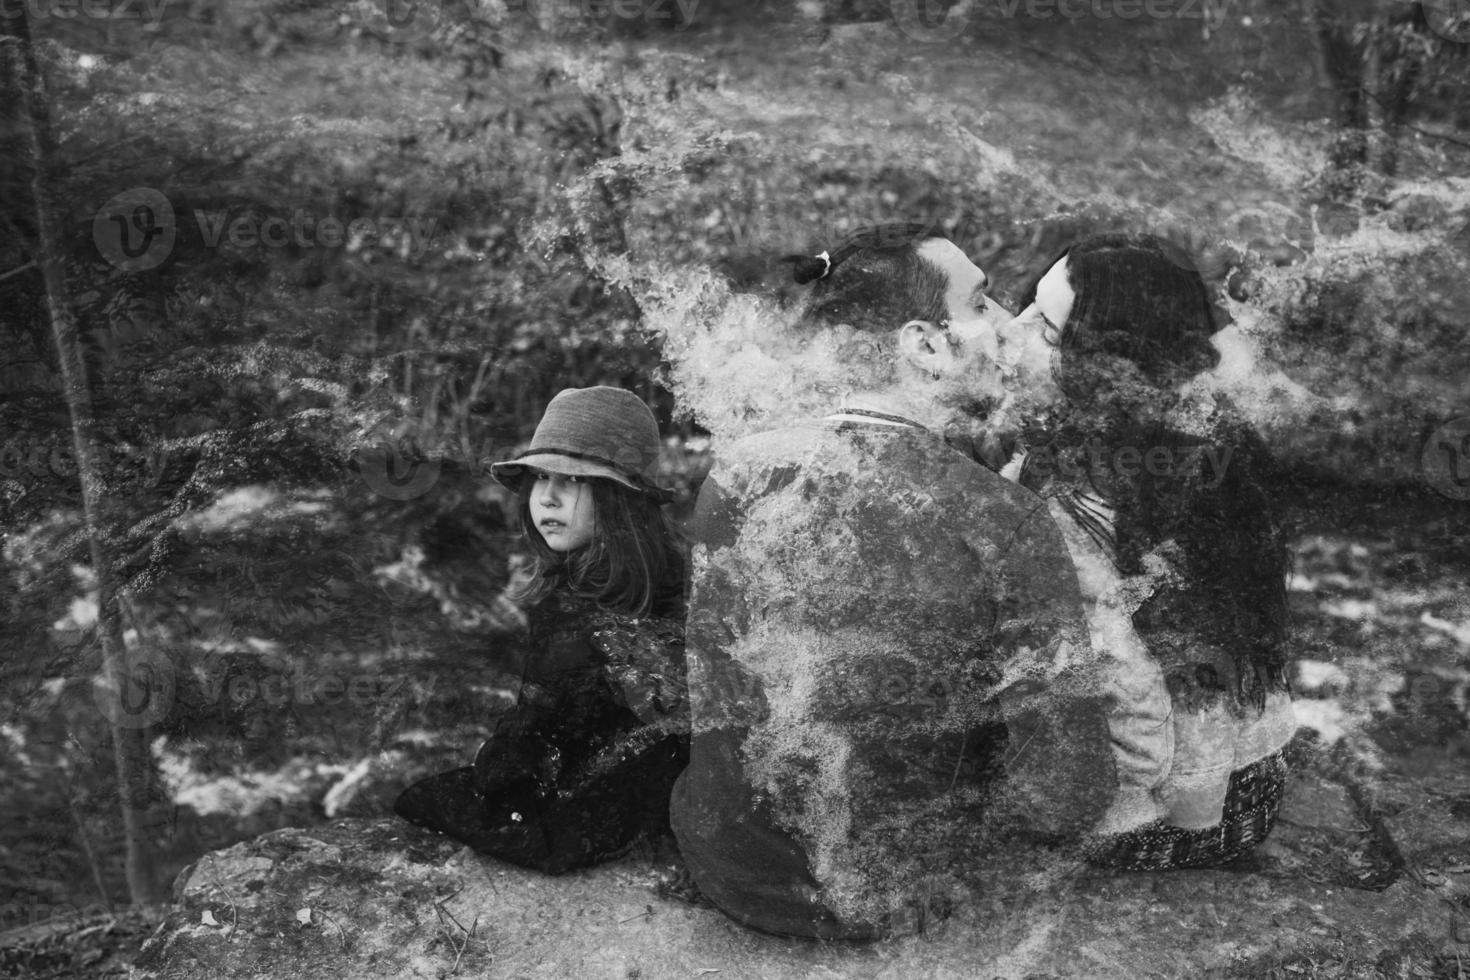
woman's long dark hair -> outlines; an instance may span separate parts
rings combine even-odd
[[[1031,450],[1020,479],[1034,489],[1055,492],[1081,525],[1108,550],[1123,575],[1144,573],[1146,555],[1173,541],[1170,558],[1182,580],[1161,588],[1134,615],[1134,625],[1164,666],[1172,687],[1181,683],[1205,695],[1229,687],[1261,707],[1267,692],[1286,689],[1287,549],[1266,489],[1268,456],[1260,439],[1223,397],[1217,398],[1215,427],[1208,437],[1181,433],[1166,420],[1179,384],[1219,362],[1209,338],[1216,328],[1207,288],[1188,257],[1164,240],[1144,235],[1103,235],[1084,240],[1063,253],[1076,302],[1062,330],[1052,369],[1069,403],[1029,425],[1023,437]],[[1116,512],[1112,522],[1100,520],[1087,499],[1100,500]],[[1035,300],[1035,282],[1022,299],[1023,308]],[[1225,662],[1208,654],[1210,650],[1228,653]]]
[[[1120,367],[1131,367],[1148,386],[1167,390],[1218,364],[1219,355],[1209,340],[1217,328],[1207,287],[1189,256],[1167,240],[1150,235],[1102,234],[1079,241],[1056,256],[1029,285],[1021,299],[1022,310],[1033,304],[1040,279],[1058,260],[1067,259],[1067,277],[1076,297],[1070,317],[1061,327],[1055,371],[1059,385],[1072,401],[1082,403],[1106,395]]]
[[[684,561],[678,535],[660,502],[653,496],[605,478],[588,478],[595,512],[593,537],[585,546],[566,553],[551,550],[536,529],[530,513],[530,499],[537,481],[523,478],[518,495],[518,512],[523,533],[535,559],[532,578],[515,598],[528,606],[535,606],[553,592],[562,591],[636,617],[667,610],[683,598]]]

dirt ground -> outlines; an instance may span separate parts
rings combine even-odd
[[[753,934],[712,909],[674,896],[665,885],[677,877],[677,855],[668,846],[644,847],[611,865],[548,879],[490,860],[386,816],[375,803],[406,777],[388,770],[360,799],[380,814],[273,832],[202,857],[179,875],[172,908],[76,919],[5,936],[0,975],[48,977],[563,977],[659,978],[664,977],[1465,977],[1470,971],[1470,748],[1464,709],[1467,645],[1438,624],[1463,621],[1466,570],[1455,516],[1396,497],[1323,496],[1297,516],[1299,539],[1292,591],[1300,653],[1296,681],[1301,728],[1291,752],[1292,774],[1276,831],[1254,854],[1220,870],[1121,875],[1100,873],[1056,853],[1016,853],[988,870],[985,899],[914,936],[867,945],[810,943]]]
[[[913,936],[870,944],[834,944],[775,938],[742,928],[711,908],[674,898],[662,887],[678,861],[671,851],[646,851],[595,869],[553,879],[505,865],[389,818],[341,821],[311,830],[283,830],[205,857],[179,878],[176,906],[145,946],[133,976],[161,980],[214,976],[290,978],[462,976],[640,978],[720,976],[747,977],[1462,977],[1470,954],[1470,859],[1448,856],[1453,838],[1464,842],[1470,777],[1461,779],[1456,797],[1425,798],[1422,788],[1392,782],[1379,801],[1360,783],[1347,752],[1325,750],[1306,734],[1295,743],[1293,775],[1278,829],[1267,844],[1227,869],[1123,875],[1097,873],[1056,853],[1008,854],[987,871],[984,898]],[[1394,834],[1437,845],[1434,865],[1407,862]]]

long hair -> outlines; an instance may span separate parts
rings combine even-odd
[[[1046,264],[1042,275],[1060,260],[1067,259],[1067,277],[1076,297],[1071,313],[1061,330],[1053,369],[1058,384],[1072,402],[1082,404],[1169,389],[1217,364],[1220,356],[1209,340],[1217,328],[1207,287],[1188,254],[1166,240],[1153,235],[1102,234],[1075,243]],[[1033,304],[1040,274],[1027,287],[1020,302],[1022,310]]]
[[[604,607],[638,617],[657,612],[682,599],[684,562],[678,534],[657,498],[602,477],[589,479],[594,509],[594,530],[590,541],[582,547],[566,553],[551,550],[535,527],[530,514],[530,499],[537,481],[524,479],[517,495],[520,527],[534,557],[531,579],[514,598],[532,607],[557,590],[591,600]]]
[[[1023,484],[1055,494],[1083,528],[1106,549],[1123,575],[1142,574],[1148,554],[1166,546],[1181,580],[1161,587],[1133,616],[1140,634],[1171,668],[1191,671],[1190,685],[1206,691],[1232,687],[1260,707],[1268,691],[1285,689],[1287,545],[1266,491],[1266,447],[1223,397],[1217,400],[1217,420],[1208,438],[1181,433],[1167,419],[1181,383],[1219,362],[1209,339],[1215,327],[1207,287],[1188,257],[1166,241],[1147,235],[1102,235],[1086,239],[1062,253],[1076,298],[1060,338],[1052,369],[1068,403],[1029,424],[1023,438],[1032,449],[1021,474]],[[1218,671],[1199,648],[1225,651],[1229,660]],[[1035,301],[1035,282],[1022,299],[1023,308]],[[1098,516],[1111,509],[1111,521]]]

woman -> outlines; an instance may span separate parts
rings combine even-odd
[[[1065,251],[1024,294],[1022,312],[1001,330],[999,351],[1022,410],[1021,448],[1003,472],[1046,497],[1079,571],[1095,647],[1112,659],[1114,706],[1110,726],[1121,791],[1093,841],[1092,856],[1102,864],[1130,870],[1212,866],[1228,861],[1265,838],[1273,824],[1286,777],[1282,751],[1295,728],[1285,671],[1286,551],[1261,481],[1262,445],[1224,399],[1184,395],[1185,383],[1219,360],[1210,340],[1214,325],[1207,288],[1187,256],[1155,236],[1102,235],[1083,240]]]

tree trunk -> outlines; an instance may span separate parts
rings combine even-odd
[[[1348,5],[1334,0],[1304,0],[1305,17],[1312,41],[1321,84],[1330,90],[1333,105],[1332,121],[1337,130],[1328,158],[1334,185],[1330,190],[1333,196],[1352,196],[1361,181],[1361,171],[1367,160],[1368,113],[1363,82],[1363,53],[1353,40],[1354,19]]]
[[[98,596],[97,634],[101,649],[103,694],[99,701],[110,722],[126,846],[126,877],[133,903],[155,903],[164,898],[154,846],[146,831],[145,811],[151,797],[153,768],[147,737],[147,712],[116,710],[119,698],[135,696],[141,683],[143,703],[149,707],[156,692],[149,675],[137,670],[123,639],[119,590],[104,535],[104,485],[86,370],[66,282],[62,235],[50,180],[53,150],[48,99],[32,41],[29,6],[23,4],[12,23],[19,40],[19,56],[16,60],[17,86],[25,105],[33,167],[32,191],[38,229],[37,263],[41,269],[63,389],[72,424],[74,448]]]
[[[1391,178],[1397,169],[1398,144],[1418,74],[1423,70],[1425,55],[1421,45],[1405,42],[1405,34],[1429,30],[1419,4],[1388,3],[1384,0],[1303,0],[1303,9],[1321,84],[1331,90],[1333,121],[1338,130],[1329,158],[1332,180],[1328,193],[1336,197],[1356,196],[1370,171]]]
[[[1430,29],[1421,8],[1416,5],[1406,5],[1402,8],[1384,12],[1374,24],[1375,55],[1370,66],[1369,81],[1372,91],[1376,136],[1374,152],[1369,162],[1378,173],[1392,178],[1397,172],[1399,144],[1411,105],[1411,98],[1426,61],[1425,47],[1411,36],[1422,35]]]

